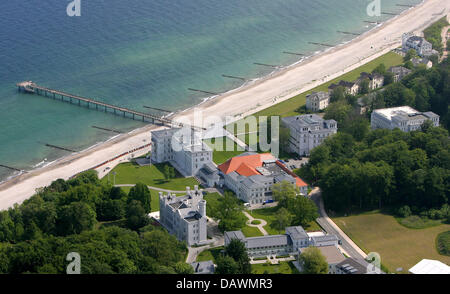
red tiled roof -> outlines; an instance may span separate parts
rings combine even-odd
[[[227,174],[235,171],[240,175],[248,177],[249,176],[261,174],[256,170],[257,167],[261,167],[264,161],[272,160],[276,160],[276,159],[272,154],[268,153],[263,154],[257,154],[244,156],[240,156],[234,157],[230,159],[226,162],[218,166],[222,173]],[[296,185],[299,187],[303,187],[308,186],[305,182],[294,173],[285,166],[281,161],[277,160],[276,164],[288,174],[296,179]]]
[[[218,167],[224,174],[228,174],[235,171],[241,175],[246,176],[255,175],[259,174],[255,168],[257,167],[261,167],[264,161],[269,160],[276,160],[270,153],[265,153],[263,154],[258,154],[234,157],[230,159],[226,162],[218,166]]]

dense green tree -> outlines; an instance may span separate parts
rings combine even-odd
[[[237,262],[231,257],[227,255],[223,256],[219,256],[216,260],[217,268],[216,266],[215,273],[217,274],[226,275],[231,274],[235,274],[239,273],[239,266]]]
[[[222,232],[238,230],[244,226],[246,222],[246,218],[242,211],[242,206],[237,199],[233,194],[229,192],[225,192],[224,196],[221,200],[218,209],[218,217],[220,220],[218,227]]]
[[[286,208],[282,207],[276,212],[275,219],[271,224],[272,228],[273,228],[279,231],[283,231],[286,227],[290,226],[292,221],[293,217],[289,211]]]
[[[345,90],[345,88],[341,86],[337,86],[332,92],[330,96],[330,101],[331,103],[344,100],[346,95]]]
[[[302,196],[297,196],[292,202],[291,206],[289,210],[293,217],[291,225],[300,225],[304,227],[308,227],[310,222],[314,221],[318,216],[318,209],[314,202],[310,199],[306,197]]]
[[[332,103],[326,108],[325,112],[324,119],[333,119],[337,121],[339,127],[341,125],[340,124],[344,122],[347,117],[352,110],[352,107],[345,101],[339,101],[335,103]]]
[[[58,234],[63,236],[73,234],[78,234],[85,230],[91,230],[96,222],[96,214],[94,210],[87,204],[83,202],[74,202],[67,205],[63,206],[58,213],[57,228]]]
[[[136,230],[147,225],[149,220],[149,219],[144,208],[143,207],[141,202],[136,200],[132,200],[132,201],[128,203],[126,212],[127,224],[128,228],[133,229],[131,230]]]
[[[296,195],[300,194],[299,190],[296,186],[291,183],[287,181],[283,181],[277,183],[272,186],[272,196],[273,200],[278,202],[278,206],[281,207],[287,208],[289,206],[289,202],[296,197]]]
[[[177,262],[179,263],[176,263],[174,268],[176,273],[179,274],[194,274],[194,270],[192,266],[186,263],[182,262]]]
[[[125,217],[126,211],[126,205],[125,201],[121,200],[105,200],[101,202],[98,204],[96,212],[97,214],[97,219],[100,221],[112,221],[121,219]]]
[[[249,274],[251,273],[251,269],[250,260],[247,253],[245,245],[243,242],[237,239],[234,239],[230,241],[230,242],[225,248],[225,254],[230,257],[236,262],[238,266],[238,270],[235,274]]]
[[[370,88],[369,85],[370,83],[368,79],[364,79],[363,82],[362,80],[359,86],[359,94],[365,94],[369,93]]]
[[[112,187],[109,194],[110,198],[114,200],[125,199],[127,198],[127,195],[125,191],[120,187]]]
[[[415,49],[411,49],[409,50],[408,50],[403,59],[404,59],[404,62],[410,61],[412,59],[416,57],[417,57],[417,53]]]
[[[304,274],[328,274],[328,264],[325,257],[322,254],[318,248],[314,247],[310,247],[303,250],[299,257],[299,261],[302,266]]]
[[[134,200],[141,202],[142,206],[147,214],[151,212],[151,196],[150,191],[146,185],[142,183],[137,183],[135,186],[130,189],[128,196],[128,202],[130,202]]]

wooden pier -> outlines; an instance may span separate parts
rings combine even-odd
[[[414,5],[400,4],[396,4],[396,6],[407,7],[411,8],[415,6]]]
[[[111,113],[135,120],[142,120],[140,121],[160,125],[164,125],[178,127],[182,127],[187,126],[193,129],[205,129],[198,127],[185,125],[166,118],[164,118],[153,115],[106,103],[96,100],[79,96],[56,90],[43,87],[31,81],[26,81],[17,84],[18,90],[27,93],[35,94],[66,102],[80,106],[84,105],[88,108],[106,112]]]

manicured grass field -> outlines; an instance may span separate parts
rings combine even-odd
[[[366,252],[378,252],[381,257],[381,263],[387,267],[392,273],[398,268],[403,268],[403,273],[407,273],[407,270],[423,259],[436,259],[450,265],[450,257],[441,255],[437,252],[436,245],[436,238],[439,233],[450,230],[450,225],[444,224],[423,229],[409,229],[399,224],[393,216],[379,213],[366,213],[359,215],[344,217],[333,218],[333,220],[360,248]]]
[[[208,217],[216,218],[217,216],[217,212],[219,208],[221,198],[224,197],[217,193],[208,193],[202,198],[207,201],[206,212]]]
[[[213,147],[213,161],[218,165],[219,165],[227,161],[227,160],[244,152],[246,150],[239,150],[243,148],[241,148],[233,141],[227,137],[224,137],[220,138],[216,138],[205,140],[205,144],[206,142],[212,149]],[[222,150],[215,150],[218,148],[214,148],[214,145],[216,140],[224,140],[222,141],[223,143]],[[227,144],[234,147],[232,148],[227,148]]]
[[[244,226],[241,230],[245,237],[254,237],[263,236],[263,235],[260,230],[256,227]]]
[[[150,189],[151,199],[151,212],[159,211],[159,191],[154,190]],[[120,188],[128,194],[131,188],[132,187],[122,187]],[[184,196],[184,193],[175,193],[176,196]],[[167,195],[167,193],[163,193],[166,195]]]
[[[264,226],[264,228],[270,235],[285,234],[285,230],[284,229],[279,231],[271,227],[271,224],[275,221],[276,215],[277,207],[272,207],[270,208],[266,208],[249,211],[249,212],[254,218],[258,219],[262,219],[266,221],[267,223],[268,224]],[[310,223],[308,227],[303,227],[307,231],[320,231],[321,229],[319,225],[314,221]]]
[[[120,164],[111,171],[109,177],[110,181],[112,182],[114,177],[112,172],[116,172],[115,181],[116,184],[134,184],[141,182],[149,186],[178,191],[184,191],[187,186],[193,187],[195,185],[199,185],[198,181],[193,178],[183,178],[176,170],[176,177],[167,181],[165,180],[163,172],[164,164],[158,164],[146,166],[140,166],[133,163],[129,162]],[[102,178],[103,183],[108,181],[108,176]]]
[[[257,264],[252,264],[251,266],[253,275],[254,274],[262,274],[266,273],[271,274],[296,274],[300,273],[298,271],[292,263],[293,262],[280,262],[279,264],[275,265],[269,264],[271,263]]]
[[[197,257],[196,261],[199,262],[204,261],[213,260],[214,263],[216,263],[216,259],[221,253],[221,252],[224,248],[225,247],[221,246],[219,247],[218,247],[202,251]]]

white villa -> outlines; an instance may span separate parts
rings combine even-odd
[[[422,57],[427,57],[438,53],[437,51],[432,49],[432,44],[426,40],[422,37],[417,36],[412,33],[404,33],[402,36],[402,49],[405,53],[411,49],[412,49],[416,50],[417,54]]]
[[[159,222],[167,229],[169,233],[177,237],[178,240],[185,241],[190,246],[197,244],[204,244],[207,240],[207,227],[206,206],[206,202],[203,198],[203,191],[198,189],[198,186],[194,186],[194,190],[190,190],[189,186],[186,189],[186,195],[181,197],[169,194],[165,196],[162,191],[159,194],[160,209],[159,218]]]
[[[298,187],[302,195],[307,195],[308,185],[295,174],[286,167],[270,153],[260,154],[249,152],[232,158],[218,167],[224,178],[224,183],[226,187],[234,192],[239,199],[251,204],[261,204],[272,199],[272,186],[276,183],[286,181]]]
[[[374,129],[382,128],[383,129],[393,129],[398,128],[403,131],[407,132],[411,131],[418,130],[426,120],[431,120],[434,126],[439,126],[439,116],[432,112],[420,112],[408,106],[400,106],[402,107],[397,107],[380,109],[374,110],[371,115],[371,128]]]
[[[282,123],[290,129],[289,148],[291,152],[299,154],[301,156],[308,156],[311,150],[319,145],[328,137],[336,133],[337,131],[337,122],[334,120],[323,120],[320,116],[313,114],[309,114],[303,115],[282,118]]]
[[[212,160],[213,151],[208,145],[203,142],[198,132],[192,132],[188,134],[183,133],[180,128],[173,128],[169,129],[161,130],[151,132],[152,147],[151,158],[152,163],[161,163],[168,162],[172,165],[185,177],[192,176],[196,176],[204,181],[206,186],[212,186],[219,181],[218,171]]]
[[[306,96],[306,109],[316,112],[325,109],[329,104],[330,98],[330,94],[325,92],[312,92],[312,93]]]

